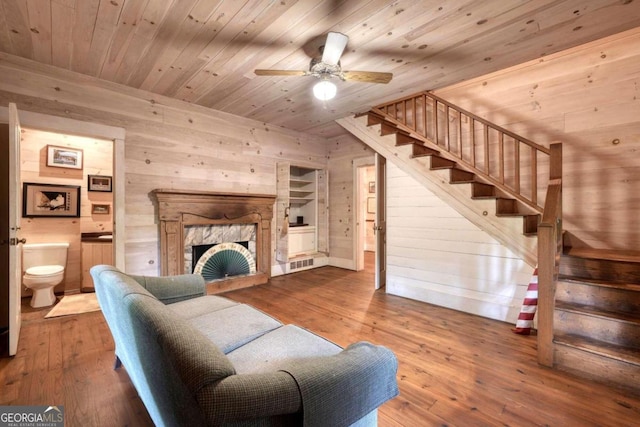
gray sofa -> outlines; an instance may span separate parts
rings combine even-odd
[[[219,296],[205,295],[205,284],[201,275],[185,275],[159,278],[128,275],[111,266],[99,265],[91,269],[98,300],[115,342],[116,367],[123,364],[155,424],[159,426],[203,426],[207,425],[260,426],[302,425],[309,426],[377,425],[377,407],[398,394],[396,378],[397,361],[391,350],[364,342],[355,343],[344,349],[298,326],[286,325],[254,308]]]

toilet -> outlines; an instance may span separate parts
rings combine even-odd
[[[54,287],[63,281],[69,243],[37,243],[35,244],[24,244],[22,248],[23,258],[23,269],[25,273],[23,277],[23,285],[33,291],[33,295],[30,303],[31,307],[36,308],[50,306],[54,304],[56,300],[54,293]]]

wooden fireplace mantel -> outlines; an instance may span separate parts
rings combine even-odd
[[[184,274],[184,226],[195,225],[256,224],[256,274],[207,283],[207,293],[213,293],[266,283],[270,277],[271,251],[271,221],[273,217],[273,207],[276,195],[224,193],[184,190],[156,189],[151,192],[158,202],[158,218],[160,225],[161,269],[162,275],[171,275]]]

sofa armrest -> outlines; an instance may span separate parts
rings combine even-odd
[[[288,373],[295,379],[301,394],[305,426],[348,426],[365,416],[385,402],[398,395],[397,374],[398,362],[392,351],[384,347],[371,344],[367,342],[359,342],[351,345],[341,352],[335,355],[297,361],[282,370]]]
[[[205,295],[206,291],[205,282],[203,276],[196,274],[185,274],[172,276],[158,277],[129,275],[159,300],[165,304],[169,304]]]
[[[201,407],[208,421],[213,424],[220,425],[240,420],[266,418],[281,415],[295,414],[301,410],[301,397],[295,380],[286,372],[277,371],[269,373],[233,375],[205,386],[197,393],[196,399]]]
[[[398,395],[396,375],[397,371],[397,359],[389,349],[363,342],[352,345],[337,355],[317,357],[294,362],[288,367],[276,372],[263,374],[240,374],[229,376],[217,382],[205,385],[197,394],[197,400],[202,407],[208,420],[221,424],[244,419],[267,417],[301,412],[305,426],[349,426],[370,413],[383,403]]]

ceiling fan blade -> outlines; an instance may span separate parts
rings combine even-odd
[[[281,70],[261,69],[257,69],[253,72],[259,76],[303,76],[307,74],[307,71],[295,70]]]
[[[349,37],[341,33],[333,32],[329,32],[327,36],[326,42],[323,48],[322,62],[331,65],[337,65],[343,52],[346,47]]]
[[[380,72],[358,71],[344,71],[343,73],[345,80],[350,80],[359,82],[370,83],[381,83],[385,84],[391,81],[393,74],[391,73]]]

